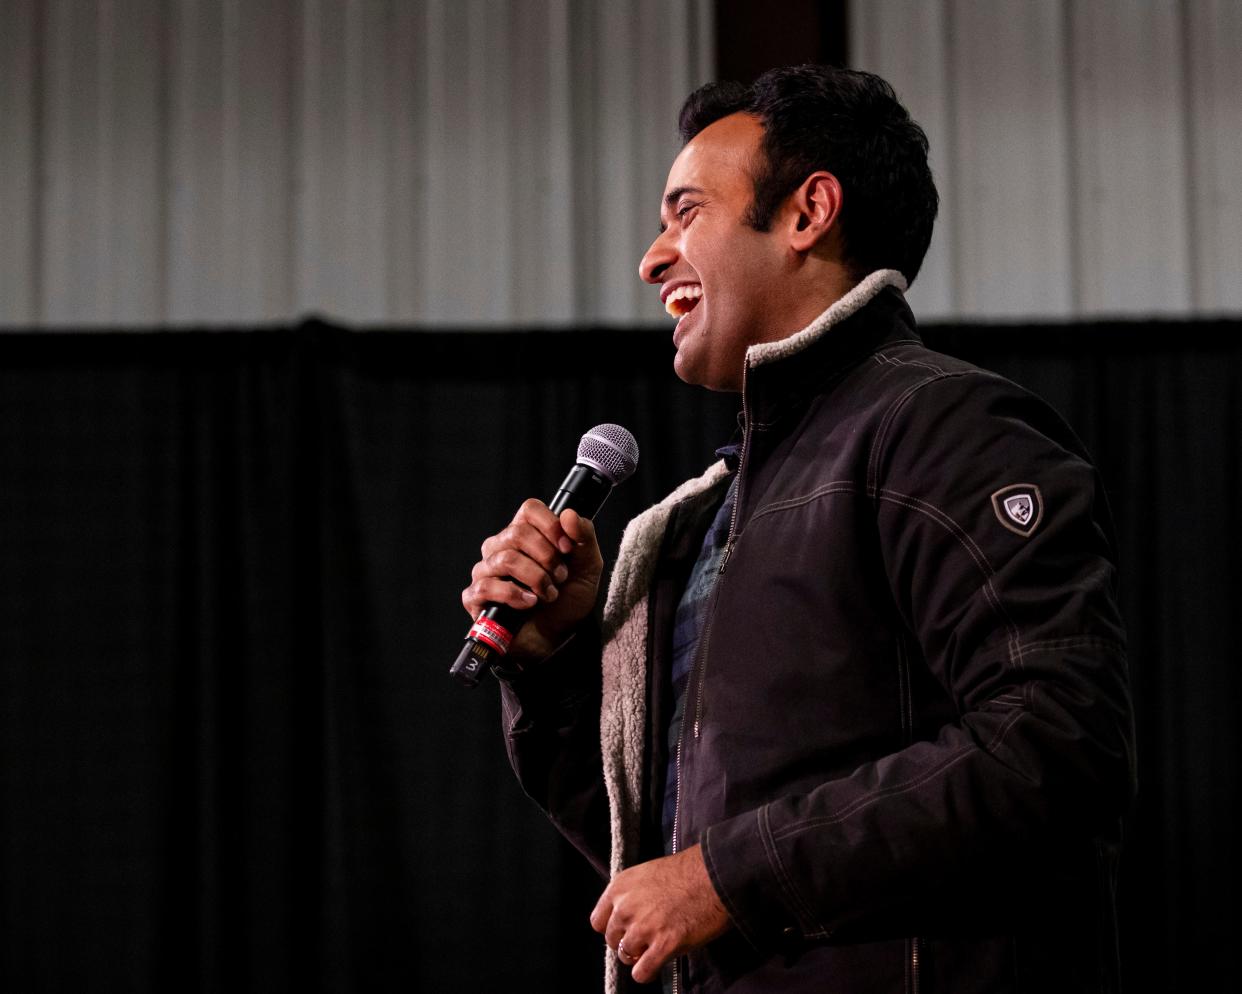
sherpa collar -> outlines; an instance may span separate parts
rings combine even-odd
[[[778,341],[749,346],[746,355],[746,366],[750,368],[776,361],[799,353],[824,336],[829,329],[857,312],[887,286],[893,286],[904,292],[907,287],[907,280],[898,270],[882,269],[871,273],[847,293],[831,305],[801,331]]]

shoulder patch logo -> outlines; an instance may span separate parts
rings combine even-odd
[[[1039,487],[1033,484],[1020,483],[1001,488],[991,495],[993,507],[999,521],[1007,529],[1025,538],[1030,536],[1042,520],[1043,512],[1042,496]]]

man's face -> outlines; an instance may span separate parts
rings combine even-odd
[[[640,262],[640,274],[644,281],[661,286],[661,300],[678,321],[672,338],[677,351],[673,367],[683,381],[717,390],[740,391],[747,346],[798,330],[780,328],[780,315],[790,307],[782,298],[782,275],[787,272],[788,246],[782,244],[779,223],[766,233],[754,230],[744,220],[753,195],[753,170],[761,158],[762,124],[754,115],[739,113],[725,117],[702,130],[679,154],[670,169],[661,210],[661,232]]]

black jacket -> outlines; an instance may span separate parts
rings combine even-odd
[[[923,347],[901,293],[873,279],[843,318],[762,360],[751,350],[744,394],[745,430],[735,524],[688,689],[679,767],[679,846],[702,843],[705,863],[736,928],[679,964],[684,990],[894,992],[1113,991],[1118,970],[1113,901],[1121,816],[1134,792],[1132,728],[1109,516],[1100,482],[1075,434],[1045,404],[1006,380]],[[503,694],[511,759],[524,786],[602,871],[611,846],[613,868],[661,855],[659,816],[667,754],[669,638],[674,609],[726,481],[719,470],[662,505],[653,529],[641,516],[627,532],[615,574],[646,593],[635,601],[611,592],[601,693],[598,643],[586,631],[544,666],[509,683]],[[638,709],[642,722],[640,769],[617,772],[618,732]],[[625,695],[627,669],[636,671],[641,701]]]

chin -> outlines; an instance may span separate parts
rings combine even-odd
[[[733,383],[720,376],[713,375],[711,371],[696,367],[691,362],[682,362],[680,352],[674,361],[674,372],[684,383],[717,392],[726,392],[739,393],[741,389],[740,382]]]
[[[678,378],[688,385],[701,385],[697,376],[697,372],[681,350],[675,354],[673,365],[674,371]]]

